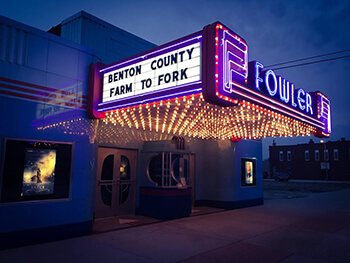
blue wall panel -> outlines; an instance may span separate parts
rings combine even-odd
[[[67,199],[62,199],[38,201],[28,201],[8,203],[0,202],[0,234],[5,233],[39,229],[46,227],[51,227],[92,221],[93,213],[93,206],[94,172],[90,165],[90,161],[95,153],[89,144],[89,130],[91,121],[86,116],[86,105],[86,97],[82,99],[82,95],[87,96],[88,65],[93,61],[92,51],[88,48],[80,46],[45,32],[31,28],[6,18],[0,17],[0,22],[19,32],[16,41],[25,47],[26,53],[18,47],[19,54],[5,57],[0,62],[0,140],[1,144],[0,161],[4,159],[3,143],[5,138],[14,138],[36,140],[48,140],[75,143],[71,173],[71,193]],[[0,188],[2,185],[2,168],[0,173]],[[24,55],[24,63],[18,63]],[[11,50],[12,54],[17,50]],[[62,125],[63,122],[70,125]],[[2,45],[1,50],[5,49]]]

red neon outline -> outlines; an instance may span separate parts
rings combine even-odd
[[[219,24],[217,24],[216,27],[215,46],[216,51],[215,52],[215,90],[216,96],[223,100],[228,101],[236,105],[238,104],[238,99],[235,99],[235,100],[224,95],[218,92],[218,68],[219,67],[218,62],[218,58],[219,54],[218,53],[219,47],[218,43],[219,39],[219,32],[218,34],[219,29],[221,29],[227,32],[229,32],[223,25]],[[234,34],[233,33],[234,37],[237,37],[240,41],[240,38]]]
[[[63,90],[42,86],[35,84],[25,82],[7,78],[1,77],[0,76],[0,81],[8,82],[24,86],[30,87],[47,91],[61,93],[66,96],[79,97],[83,98],[86,101],[88,97],[85,95],[77,94],[75,93],[71,94],[67,94],[63,93],[66,92]]]
[[[29,95],[17,93],[9,91],[0,90],[0,94],[4,94],[10,96],[28,99],[38,101],[44,102],[45,103],[57,105],[63,107],[73,107],[77,109],[81,108],[86,109],[87,109],[87,106],[85,105],[79,105],[66,102],[62,102],[38,97]]]

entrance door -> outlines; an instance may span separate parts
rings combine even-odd
[[[196,205],[195,204],[195,193],[196,195],[195,188],[195,183],[196,185],[195,178],[195,164],[196,166],[195,159],[195,154],[190,154],[190,168],[189,166],[190,171],[190,175],[192,190],[192,206]]]
[[[96,184],[95,207],[95,218],[111,217],[113,216],[129,214],[133,214],[135,210],[135,190],[136,168],[137,151],[133,150],[106,148],[99,147],[98,150],[97,179]]]

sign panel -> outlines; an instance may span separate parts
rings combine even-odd
[[[183,95],[201,92],[201,46],[202,36],[199,32],[132,57],[107,66],[100,63],[90,65],[89,96],[89,105],[93,105],[88,112],[91,117],[96,118],[100,118],[104,116],[104,112],[117,109],[167,99],[179,95]]]
[[[173,87],[177,87],[200,81],[200,44],[199,42],[173,50],[139,62],[125,67],[118,68],[112,71],[103,74],[103,93],[102,102],[120,101],[135,96],[142,96],[149,93],[153,93]]]

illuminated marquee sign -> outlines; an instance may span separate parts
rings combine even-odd
[[[263,65],[256,61],[248,62],[248,46],[244,39],[220,23],[216,22],[203,28],[203,30],[183,38],[127,59],[106,66],[101,63],[97,63],[90,66],[89,97],[89,116],[93,118],[103,118],[105,112],[169,99],[175,97],[202,93],[206,102],[223,107],[232,107],[244,100],[274,111],[317,128],[316,136],[329,136],[331,129],[330,103],[327,97],[320,92],[307,92],[303,89],[295,87],[293,83],[278,75],[271,69],[265,69]]]
[[[202,36],[197,33],[182,39],[141,54],[129,59],[106,66],[99,64],[94,64],[92,70],[94,73],[90,81],[94,86],[94,91],[92,96],[94,101],[93,117],[102,117],[104,112],[115,109],[151,102],[172,96],[189,94],[201,91],[201,42]],[[103,92],[96,91],[96,84]]]
[[[156,93],[162,90],[169,89],[173,87],[177,87],[200,81],[200,43],[196,43],[144,60],[126,67],[118,68],[109,72],[102,71],[104,76],[103,85],[103,92],[102,103],[106,104],[112,101],[121,101],[134,96],[142,96],[151,93]]]

